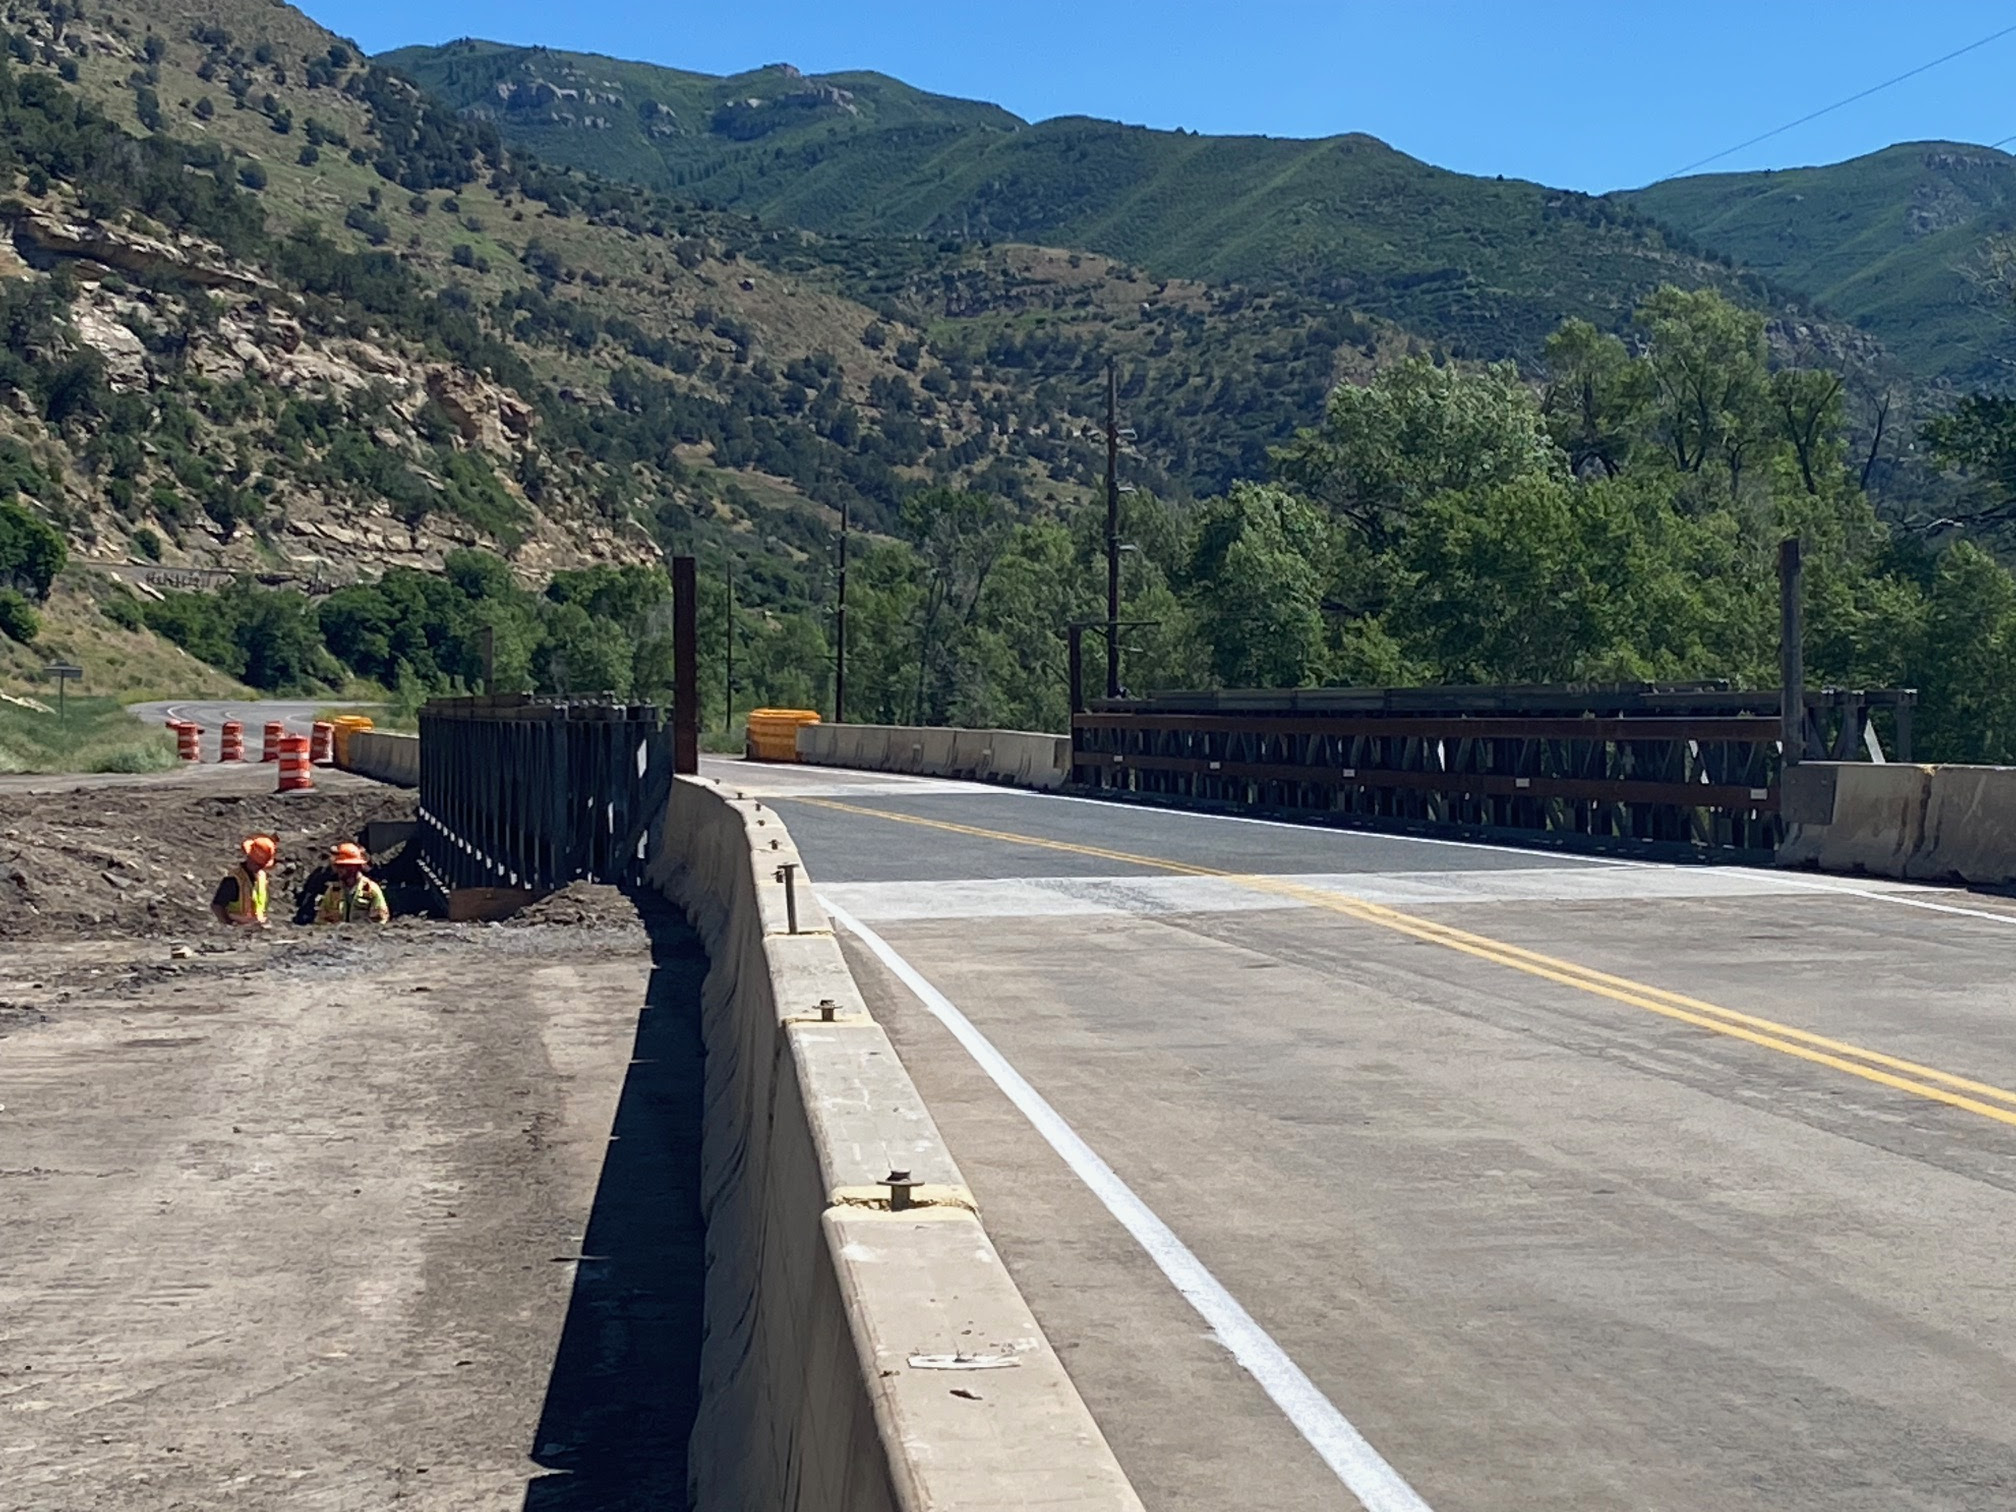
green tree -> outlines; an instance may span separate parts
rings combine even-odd
[[[1769,431],[1767,358],[1762,315],[1733,305],[1713,290],[1683,290],[1667,285],[1644,300],[1633,319],[1647,343],[1646,363],[1653,396],[1651,423],[1653,434],[1679,473],[1697,474],[1712,462],[1725,469],[1733,491]]]
[[[1557,477],[1528,476],[1470,493],[1444,492],[1420,506],[1410,519],[1401,553],[1411,578],[1395,617],[1416,654],[1429,660],[1441,678],[1458,682],[1546,682],[1587,676],[1608,650],[1604,586],[1595,581],[1579,507],[1586,501],[1571,482]]]
[[[541,689],[555,692],[610,693],[620,698],[630,694],[635,648],[622,627],[611,621],[592,617],[580,604],[568,603],[550,606],[543,618],[544,639],[533,661]]]
[[[0,502],[0,587],[9,588],[45,600],[55,579],[67,562],[67,546],[62,535],[16,502]]]
[[[1272,485],[1240,484],[1202,512],[1188,576],[1200,635],[1207,644],[1211,672],[1220,684],[1237,687],[1296,687],[1314,683],[1323,675],[1325,639],[1319,561],[1325,553],[1325,525],[1319,513],[1296,494]]]
[[[1596,470],[1611,478],[1624,471],[1642,427],[1648,390],[1644,372],[1617,336],[1580,319],[1570,319],[1550,337],[1545,347],[1546,385],[1541,406],[1549,434],[1568,459],[1569,470],[1578,477]]]
[[[19,591],[11,588],[0,588],[0,634],[24,645],[33,644],[40,632],[40,618],[29,599]]]
[[[2016,758],[2016,650],[2016,580],[1986,552],[1963,540],[1944,552],[1929,598],[1921,666],[1922,705],[1917,718],[1925,750],[1939,760],[2000,763]]]
[[[1412,509],[1436,494],[1484,487],[1526,475],[1561,471],[1563,459],[1551,440],[1534,395],[1510,363],[1483,369],[1438,366],[1418,356],[1387,369],[1368,386],[1343,385],[1331,395],[1322,425],[1298,432],[1294,440],[1273,453],[1277,479],[1356,527],[1376,549],[1383,549]]]
[[[923,568],[923,598],[918,606],[916,679],[912,707],[915,722],[941,722],[957,695],[956,675],[961,643],[971,631],[991,574],[1012,533],[1012,522],[1003,502],[985,493],[939,488],[915,491],[904,499],[899,514],[900,528],[917,553]]]

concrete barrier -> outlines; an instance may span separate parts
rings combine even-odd
[[[1955,880],[1979,884],[2004,884],[2016,879],[2016,767],[1953,766],[1930,767],[1922,819],[1922,841],[1906,868],[1906,876],[1931,880]]]
[[[408,787],[419,786],[419,739],[417,735],[370,730],[357,730],[350,733],[340,763],[344,769],[385,782]]]
[[[702,1186],[708,1249],[701,1411],[692,1436],[692,1484],[697,1506],[816,1512],[989,1512],[1040,1507],[1077,1512],[1140,1512],[1139,1501],[983,1230],[965,1181],[882,1029],[870,1018],[788,834],[774,812],[699,778],[676,780],[655,878],[701,931],[711,958],[701,1006],[707,1061]],[[783,865],[792,865],[800,933],[788,932]],[[907,1171],[911,1207],[896,1207],[888,1177]],[[852,754],[873,744],[842,729],[833,746]]]
[[[1899,878],[2000,885],[2016,881],[2016,768],[1845,763],[1805,763],[1795,770],[1785,788],[1790,828],[1777,857],[1779,864]]]
[[[798,740],[799,761],[810,764],[992,781],[1019,786],[1048,789],[1060,788],[1070,776],[1070,737],[1012,730],[828,724],[801,728]]]

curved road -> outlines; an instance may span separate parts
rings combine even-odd
[[[244,726],[248,748],[253,748],[254,759],[264,723],[271,721],[283,722],[290,733],[308,734],[317,710],[329,706],[329,700],[311,701],[271,700],[231,701],[187,699],[143,703],[130,706],[135,716],[148,723],[165,725],[171,720],[188,720],[203,726],[205,761],[215,761],[222,724],[235,720]]]
[[[1718,1512],[2006,1512],[2016,1497],[2016,906],[1930,888],[1722,867],[1649,865],[1137,808],[947,782],[710,761],[706,771],[774,807],[789,825],[877,1016],[888,1028],[981,1201],[997,1243],[1152,1512],[1246,1509],[1503,1512],[1716,1508]]]

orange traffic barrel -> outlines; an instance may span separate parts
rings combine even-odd
[[[273,762],[278,760],[280,755],[280,745],[285,735],[284,724],[277,721],[265,723],[263,733],[262,762]]]
[[[312,725],[310,755],[311,763],[319,765],[328,765],[332,759],[332,746],[334,727],[332,723],[323,721],[315,721]]]
[[[186,762],[201,762],[201,729],[198,724],[186,721],[175,721],[172,726],[176,733],[179,758]]]
[[[310,742],[307,736],[287,734],[281,737],[279,742],[277,791],[284,792],[311,790],[313,786],[309,756]]]
[[[219,761],[224,762],[241,762],[243,758],[243,724],[236,721],[227,721],[221,725]]]

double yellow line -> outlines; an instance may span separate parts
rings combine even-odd
[[[828,799],[808,797],[794,800],[808,805],[990,841],[1061,852],[1182,875],[1213,878],[1345,916],[1516,971],[1767,1049],[2011,1126],[2016,1126],[2016,1092],[1608,973],[1361,899],[1283,878],[1237,873],[1169,859],[899,813]]]

